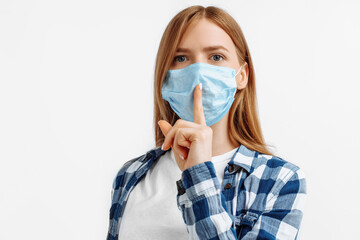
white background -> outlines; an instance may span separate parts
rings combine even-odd
[[[153,77],[156,53],[161,36],[170,19],[183,8],[196,4],[217,6],[226,10],[238,21],[246,37],[255,65],[260,118],[266,142],[275,146],[277,155],[300,166],[306,172],[308,187],[308,200],[299,239],[355,239],[360,233],[358,225],[359,205],[359,120],[360,6],[357,1],[321,1],[317,0],[275,1],[129,1],[10,1],[0,0],[0,239],[88,239],[105,239],[107,233],[112,181],[121,165],[131,158],[141,155],[154,146],[153,121]]]

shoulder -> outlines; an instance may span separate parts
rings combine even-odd
[[[285,176],[288,176],[297,172],[302,172],[302,171],[299,166],[295,164],[288,160],[286,160],[278,156],[258,153],[254,159],[253,168],[257,170],[262,169],[266,170],[263,172],[265,172],[277,175],[278,178],[282,178],[283,179],[287,177]]]
[[[291,191],[300,192],[306,193],[305,173],[299,166],[293,163],[278,156],[273,155],[261,154],[257,152],[254,157],[252,166],[251,171],[249,176],[257,179],[259,183],[258,188],[258,192],[266,193],[274,195],[277,195],[286,190],[284,189],[292,188]]]
[[[285,180],[295,174],[303,176],[304,174],[300,167],[293,163],[278,156],[274,155],[264,154],[257,151],[249,148],[243,145],[241,145],[237,151],[234,158],[233,163],[243,168],[247,171],[249,176],[252,176],[260,179]]]
[[[290,177],[295,174],[299,174],[303,176],[304,174],[303,170],[297,165],[288,160],[286,160],[278,156],[272,155],[263,154],[259,154],[257,158],[259,163],[262,164],[266,165],[266,170],[271,173],[277,175],[277,179],[278,178],[285,180],[285,179]]]
[[[156,159],[158,159],[161,155],[165,153],[166,151],[161,150],[160,146],[159,148],[154,148],[150,149],[146,152],[143,154],[129,160],[125,162],[122,166],[118,171],[114,179],[113,184],[113,188],[114,190],[119,189],[119,188],[124,186],[126,182],[130,180],[132,176],[137,175],[139,171],[146,171]]]
[[[305,192],[305,175],[303,171],[300,167],[293,163],[278,156],[265,154],[259,152],[248,148],[243,145],[241,145],[238,150],[234,159],[234,164],[238,165],[247,171],[247,173],[244,181],[245,191],[257,194],[262,194],[262,196],[279,194],[282,188],[286,188],[291,185],[293,191]]]

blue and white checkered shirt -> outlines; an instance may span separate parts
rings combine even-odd
[[[248,149],[244,145],[240,145],[236,152],[225,168],[223,186],[220,186],[213,163],[209,161],[195,165],[183,171],[180,179],[176,183],[178,191],[177,198],[177,205],[181,212],[189,234],[189,238],[194,240],[237,239],[296,239],[302,219],[304,206],[306,199],[306,184],[303,171],[297,166],[278,157],[264,154]],[[113,182],[113,188],[111,193],[112,203],[110,210],[110,219],[107,240],[113,240],[118,239],[119,228],[126,203],[130,192],[142,178],[150,167],[166,152],[157,147],[141,156],[127,161],[118,172]]]

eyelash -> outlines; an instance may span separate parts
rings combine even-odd
[[[216,62],[220,62],[222,60],[227,59],[221,54],[214,54],[212,55],[211,56],[211,57],[216,56],[220,56],[222,59],[218,61],[214,61]],[[179,57],[187,57],[184,55],[179,55],[175,56],[173,61],[176,62],[176,59]],[[181,63],[180,61],[179,63]]]

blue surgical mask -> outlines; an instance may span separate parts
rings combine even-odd
[[[169,70],[166,75],[162,87],[162,96],[164,100],[168,101],[173,110],[181,119],[194,122],[193,114],[194,92],[195,87],[200,83],[202,83],[202,101],[206,123],[207,126],[211,126],[223,118],[230,108],[233,102],[237,87],[235,76],[240,72],[241,68],[235,74],[235,69],[227,67],[219,66],[198,62],[181,69]]]

